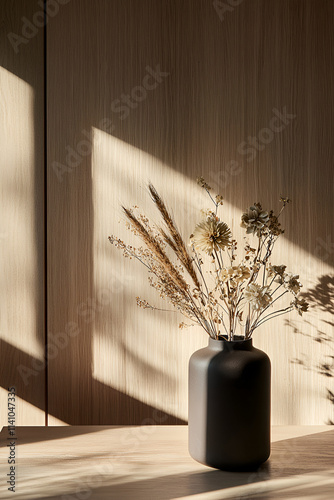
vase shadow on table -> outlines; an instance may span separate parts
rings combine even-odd
[[[320,276],[315,286],[307,291],[300,294],[309,304],[310,307],[309,312],[304,314],[303,319],[303,323],[307,325],[307,331],[303,331],[296,321],[286,320],[285,324],[292,329],[295,335],[301,335],[311,343],[317,344],[321,346],[323,351],[317,359],[310,358],[305,355],[290,359],[291,364],[299,365],[302,369],[316,373],[320,375],[327,381],[325,389],[325,393],[324,397],[334,406],[334,387],[333,383],[334,373],[334,335],[329,334],[324,330],[328,327],[334,327],[334,316],[332,312],[334,308],[334,274]],[[312,316],[308,317],[312,310],[317,314],[319,311],[332,314],[329,319],[321,319],[320,324],[317,315],[313,321]],[[328,417],[326,424],[330,425],[334,425],[333,417]],[[332,382],[331,387],[328,387],[329,382]],[[324,326],[323,330],[319,324]]]
[[[314,472],[314,483],[319,481],[319,474],[327,476],[329,470],[332,470],[334,461],[334,453],[329,453],[330,449],[334,450],[334,429],[300,437],[282,440],[272,444],[271,458],[256,471],[250,472],[228,472],[206,468],[198,472],[189,472],[168,475],[168,470],[170,463],[166,464],[166,474],[155,478],[136,481],[128,481],[128,477],[117,476],[103,477],[104,485],[90,490],[92,497],[96,500],[107,498],[121,500],[131,498],[138,500],[145,500],[150,497],[159,500],[170,500],[222,490],[222,498],[260,498],[270,491],[270,498],[284,498],[284,490],[293,486],[295,495],[303,491],[303,498],[315,498],[312,484]],[[318,499],[327,498],[318,489],[317,494]],[[59,496],[44,497],[52,499],[62,498]],[[116,479],[124,482],[120,484],[115,484]],[[270,484],[270,480],[275,480],[275,484]],[[283,491],[282,497],[276,495]],[[184,455],[181,462],[184,466]],[[196,471],[196,465],[194,461],[194,468]],[[139,468],[139,462],[135,461]],[[68,492],[62,492],[63,496]],[[161,464],[162,469],[165,464]]]

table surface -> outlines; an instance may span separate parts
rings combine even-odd
[[[197,463],[189,456],[187,448],[187,426],[128,426],[124,427],[110,426],[76,426],[72,427],[17,427],[15,446],[15,493],[8,492],[6,483],[9,466],[7,462],[9,453],[9,431],[5,426],[0,433],[0,499],[23,499],[100,500],[104,499],[159,500],[214,500],[242,498],[271,499],[295,499],[334,500],[334,429],[330,426],[278,426],[272,428],[272,449],[270,458],[257,472],[225,472],[209,468]]]

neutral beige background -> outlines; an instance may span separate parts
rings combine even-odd
[[[295,314],[267,324],[255,334],[254,343],[268,353],[272,361],[272,421],[276,424],[322,424],[334,420],[334,406],[328,397],[333,388],[333,243],[332,206],[333,184],[333,39],[334,3],[329,0],[245,0],[220,16],[210,0],[124,0],[104,1],[72,0],[49,22],[47,30],[48,236],[48,317],[49,339],[58,343],[49,362],[49,423],[85,424],[180,423],[187,419],[187,363],[192,352],[207,343],[206,334],[197,329],[178,330],[179,316],[136,309],[135,296],[139,295],[160,304],[147,282],[145,272],[136,263],[126,261],[106,240],[111,232],[132,241],[119,222],[121,202],[151,210],[145,186],[150,179],[167,200],[184,235],[189,235],[200,216],[199,208],[209,206],[194,178],[202,174],[225,198],[222,216],[239,235],[240,212],[256,200],[277,210],[279,194],[286,194],[294,200],[283,217],[286,233],[276,247],[276,263],[286,263],[292,271],[299,273],[313,304],[305,323]],[[139,88],[152,67],[167,73],[145,96]],[[117,111],[122,94],[142,96],[140,103],[132,100],[128,110]],[[257,137],[259,150],[245,151],[251,137]],[[272,119],[283,110],[288,116],[284,123]]]
[[[18,43],[16,53],[8,37],[9,33],[13,43],[19,39],[12,35],[22,36],[22,17],[32,21],[38,3],[20,0],[13,2],[5,0],[0,3],[0,212],[0,267],[1,271],[0,294],[0,425],[7,425],[7,387],[16,386],[16,424],[21,425],[45,425],[45,385],[44,352],[45,348],[44,305],[44,150],[43,136],[44,130],[43,105],[44,95],[43,62],[43,30],[26,31],[34,36],[24,39],[29,43]]]
[[[162,409],[172,417],[187,420],[187,363],[192,351],[207,343],[206,334],[194,329],[179,332],[177,315],[138,310],[134,301],[137,295],[157,301],[139,265],[125,260],[106,240],[110,232],[131,240],[119,222],[121,203],[150,208],[145,185],[150,178],[167,200],[184,235],[188,236],[199,217],[199,205],[209,206],[193,179],[201,173],[225,197],[224,216],[238,230],[240,211],[259,199],[267,207],[277,208],[280,194],[291,196],[293,202],[284,216],[286,235],[277,246],[277,263],[286,263],[312,291],[322,276],[332,277],[322,282],[323,294],[315,293],[322,305],[311,310],[307,324],[291,313],[298,334],[283,319],[267,325],[255,335],[254,343],[268,352],[273,364],[273,424],[321,424],[333,418],[333,405],[326,399],[327,389],[333,389],[331,378],[318,373],[318,364],[332,364],[332,320],[329,304],[333,297],[333,249],[330,245],[332,228],[333,161],[333,1],[248,0],[226,13],[222,22],[210,0],[137,1],[71,1],[48,28],[48,144],[49,248],[49,324],[52,331],[62,331],[69,320],[78,322],[80,333],[50,365],[50,414],[67,423],[141,423],[145,417],[153,418],[152,408]],[[158,66],[169,74],[139,102],[117,113],[122,94],[143,94],[136,88],[145,82],[146,68]],[[261,149],[252,161],[237,147],[250,136],[261,138]],[[277,108],[283,114],[286,107],[287,123],[274,122],[275,134],[260,131],[269,126]],[[82,157],[66,162],[69,147]],[[56,178],[54,160],[64,165],[56,169],[63,182]],[[231,159],[238,163],[238,170],[228,170]],[[327,334],[331,340],[319,342],[314,341]]]

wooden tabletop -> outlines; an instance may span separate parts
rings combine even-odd
[[[0,433],[0,499],[23,499],[100,500],[104,499],[159,500],[216,500],[233,498],[286,499],[292,498],[321,500],[334,498],[334,429],[330,426],[272,427],[272,451],[270,459],[256,472],[231,473],[215,470],[196,463],[189,455],[187,449],[187,426],[144,426],[140,427],[94,426],[82,427],[16,427],[15,441],[5,426]],[[11,441],[16,443],[12,450],[15,454],[15,492],[8,492],[6,481],[11,468],[8,462]]]

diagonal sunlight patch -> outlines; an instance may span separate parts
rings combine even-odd
[[[197,327],[179,331],[178,324],[185,319],[177,313],[154,312],[136,308],[136,295],[159,307],[171,309],[168,303],[160,300],[156,292],[148,285],[146,269],[137,262],[124,259],[120,252],[109,244],[107,237],[112,234],[135,246],[140,246],[138,240],[119,221],[124,219],[121,213],[121,204],[130,207],[137,205],[153,222],[160,220],[146,188],[148,181],[153,183],[172,211],[177,224],[186,241],[201,217],[200,209],[213,207],[205,192],[192,180],[149,154],[100,130],[92,128],[92,172],[94,219],[94,281],[95,319],[93,337],[93,375],[96,379],[146,403],[169,412],[181,418],[187,418],[187,371],[189,358],[193,351],[207,344],[207,335]],[[317,373],[305,372],[302,377],[297,367],[291,365],[290,359],[299,355],[305,346],[300,338],[294,337],[291,343],[292,330],[285,326],[285,319],[281,317],[265,325],[255,333],[255,345],[268,353],[272,360],[273,372],[273,407],[272,424],[304,424],[323,423],[328,412],[328,405],[321,393],[323,381]],[[313,286],[317,276],[331,272],[332,268],[282,237],[275,248],[273,263],[287,265],[289,270],[299,273],[305,288]],[[239,256],[241,252],[244,233],[240,226],[241,210],[225,200],[221,213],[222,219],[228,223],[239,244]],[[298,315],[291,313],[291,317],[297,321],[301,329],[310,328],[298,320]],[[310,346],[315,352],[324,346]]]
[[[38,360],[44,360],[44,335],[42,320],[40,287],[43,287],[43,277],[39,275],[38,248],[41,249],[42,241],[37,242],[37,232],[41,235],[43,231],[37,231],[36,205],[39,199],[36,193],[34,108],[34,90],[30,85],[4,68],[0,66],[0,104],[1,108],[0,131],[1,166],[0,171],[0,266],[2,270],[0,289],[0,337],[2,344],[9,347],[2,354],[3,360],[1,374],[1,384],[4,380],[22,390],[17,399],[17,407],[18,423],[24,420],[26,424],[33,425],[43,420],[43,411],[28,402],[31,387],[26,388],[17,370],[17,365],[23,361],[20,353]],[[1,390],[1,422],[7,422],[7,386]],[[39,186],[42,190],[43,179],[39,179]],[[37,222],[43,227],[43,218]],[[43,213],[40,206],[39,216]],[[35,393],[40,397],[40,390]]]
[[[34,188],[34,169],[28,166],[34,164],[34,128],[33,113],[34,91],[30,85],[0,66],[0,100],[2,112],[0,122],[1,157],[0,208],[1,217],[0,228],[1,237],[0,242],[0,260],[3,271],[0,290],[1,324],[1,338],[31,355],[43,357],[43,349],[35,335],[24,335],[24,332],[34,332],[36,328],[36,293],[37,271],[36,258]],[[22,331],[22,335],[17,334]]]

